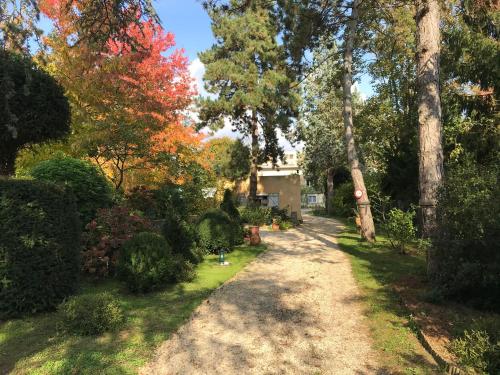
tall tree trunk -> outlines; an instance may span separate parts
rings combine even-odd
[[[326,196],[327,200],[326,204],[327,212],[330,216],[333,212],[332,201],[333,197],[334,183],[333,178],[334,180],[334,168],[329,168],[327,171],[327,194]]]
[[[440,43],[440,14],[438,0],[418,0],[416,14],[417,33],[416,37],[417,59],[418,120],[419,126],[419,182],[422,235],[430,238],[436,227],[436,214],[437,192],[443,178],[443,161],[442,138],[441,109],[439,79]],[[429,275],[433,274],[436,266],[432,251],[430,249],[427,255],[427,267]]]
[[[351,169],[351,174],[355,190],[361,190],[363,194],[358,203],[360,219],[361,219],[361,235],[366,239],[372,243],[375,239],[375,229],[367,191],[361,169],[353,136],[352,91],[352,76],[353,54],[354,42],[358,20],[358,8],[361,0],[353,0],[351,16],[347,24],[345,34],[344,57],[343,90],[343,114],[348,161]]]
[[[249,195],[249,199],[252,204],[255,204],[257,199],[257,187],[258,179],[257,181],[258,163],[259,148],[258,135],[258,125],[257,116],[254,110],[252,114],[251,133],[251,161],[250,174]]]
[[[7,146],[6,149],[2,150],[0,157],[0,176],[5,176],[7,177],[15,175],[15,162],[17,154],[17,148]]]

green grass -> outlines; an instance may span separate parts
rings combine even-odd
[[[212,291],[234,275],[253,259],[265,250],[265,245],[255,247],[241,246],[226,256],[229,266],[222,267],[217,264],[217,256],[210,255],[197,267],[197,276],[193,281],[169,286],[165,290],[140,296],[128,294],[120,283],[113,281],[97,284],[85,283],[80,293],[94,293],[100,291],[108,291],[118,298],[127,318],[125,328],[119,332],[111,333],[96,337],[83,337],[57,333],[58,316],[55,312],[0,323],[0,373],[59,374],[135,374],[138,368],[146,363],[158,345],[165,340],[189,317],[191,313]]]
[[[387,240],[381,236],[377,236],[377,243],[371,244],[361,241],[359,235],[353,226],[348,225],[345,231],[338,236],[340,248],[349,255],[354,275],[362,291],[368,320],[374,341],[375,348],[380,355],[379,361],[386,369],[389,374],[434,374],[439,373],[430,356],[419,343],[412,329],[412,321],[409,313],[402,305],[397,295],[392,289],[392,285],[403,278],[408,276],[425,277],[425,257],[416,254],[406,255],[401,255],[387,246]]]

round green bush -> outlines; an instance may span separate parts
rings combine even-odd
[[[0,317],[11,317],[55,308],[64,298],[73,293],[77,285],[80,263],[79,257],[80,247],[80,225],[73,194],[60,186],[39,181],[27,180],[10,180],[0,179]]]
[[[60,313],[62,328],[68,332],[83,335],[98,335],[108,331],[113,331],[119,328],[124,322],[124,316],[121,308],[118,302],[111,294],[105,292],[96,294],[88,294],[71,297],[60,305],[58,309]]]
[[[64,156],[58,156],[56,158],[39,163],[31,170],[31,174],[35,179],[64,184],[72,190],[76,198],[77,207],[80,214],[82,225],[85,225],[94,219],[97,209],[110,207],[112,203],[112,188],[101,172],[93,165],[89,162]]]
[[[122,253],[118,260],[118,274],[119,278],[126,282],[129,289],[133,292],[147,292],[156,289],[169,282],[176,281],[176,275],[180,262],[173,255],[170,246],[163,236],[155,233],[147,232],[143,232],[136,235],[123,246]]]
[[[386,222],[384,223],[383,227],[388,237],[390,245],[393,249],[397,250],[402,254],[404,254],[407,247],[412,241],[416,240],[416,229],[413,223],[416,214],[414,210],[405,211],[395,208],[389,211]]]
[[[224,249],[229,252],[233,247],[235,243],[235,225],[228,215],[223,211],[219,209],[212,209],[203,214],[198,223],[198,233],[200,246],[206,251],[210,253],[218,253],[219,249]]]
[[[170,216],[165,219],[162,229],[162,233],[172,249],[173,254],[177,254],[181,256],[186,260],[194,264],[199,263],[202,259],[196,250],[195,243],[197,234],[195,229],[185,221],[172,216]]]

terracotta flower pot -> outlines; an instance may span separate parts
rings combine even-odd
[[[259,234],[252,234],[250,238],[250,245],[255,246],[255,245],[259,245],[261,243],[261,239]]]
[[[250,241],[250,245],[257,245],[261,243],[260,233],[259,228],[259,226],[251,226],[250,228],[251,232]]]
[[[259,235],[260,231],[259,228],[260,230],[259,226],[252,226],[250,227],[251,231],[251,234],[254,235]]]
[[[272,230],[275,231],[279,231],[280,229],[280,225],[277,223],[272,223]]]

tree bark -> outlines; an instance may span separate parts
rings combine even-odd
[[[361,221],[361,236],[372,243],[375,239],[375,229],[369,199],[362,172],[353,136],[352,91],[352,76],[353,54],[354,42],[359,15],[358,8],[361,0],[353,0],[351,4],[352,8],[351,16],[347,24],[345,34],[344,57],[343,88],[343,114],[348,161],[350,166],[353,183],[355,190],[361,190],[363,194],[361,198],[358,202],[359,213]]]
[[[419,139],[419,181],[421,229],[424,237],[431,237],[436,227],[436,214],[437,192],[444,176],[443,167],[442,132],[439,75],[440,45],[440,14],[438,0],[417,0],[416,21],[417,29],[416,38],[418,109]],[[429,275],[433,273],[436,266],[431,249],[427,255],[427,266]]]
[[[254,110],[252,114],[251,131],[251,162],[250,171],[249,194],[249,199],[252,204],[255,204],[257,200],[257,182],[258,162],[259,149],[258,134],[258,125],[257,116]]]
[[[17,154],[17,148],[12,148],[7,146],[2,152],[0,156],[0,176],[4,176],[9,177],[15,175],[15,162]]]
[[[334,168],[329,168],[327,171],[327,194],[326,196],[327,200],[326,204],[327,212],[330,216],[331,215],[333,214],[333,210],[332,203],[334,187],[334,180],[333,182],[334,176]]]

